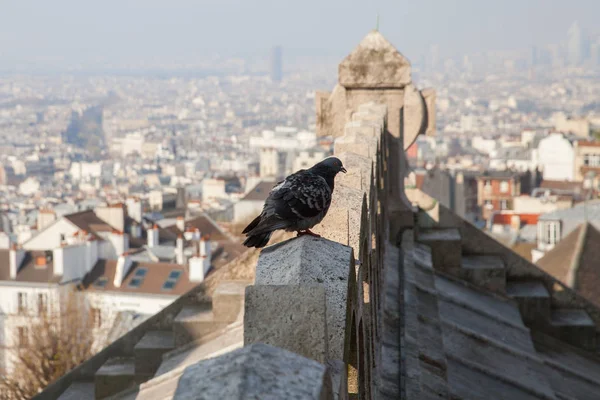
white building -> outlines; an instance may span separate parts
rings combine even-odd
[[[550,134],[539,142],[538,149],[538,162],[542,170],[544,179],[549,180],[563,180],[572,181],[574,178],[574,169],[575,153],[572,141],[563,134],[554,132]]]
[[[261,148],[274,148],[280,150],[300,150],[309,149],[316,146],[317,142],[315,132],[300,131],[296,128],[290,127],[276,127],[274,131],[270,130],[264,130],[260,136],[254,136],[250,138],[250,147],[258,149]]]
[[[252,188],[241,200],[234,204],[234,222],[238,223],[243,222],[249,222],[250,219],[254,218],[260,214],[264,205],[264,203],[275,183],[274,181],[261,181]]]

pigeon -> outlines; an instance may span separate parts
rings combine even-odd
[[[334,178],[340,172],[347,173],[338,157],[329,157],[306,170],[300,170],[277,183],[270,192],[265,202],[262,212],[241,232],[247,236],[243,244],[248,247],[262,248],[267,245],[273,232],[282,229],[290,232],[297,231],[299,236],[306,234],[319,237],[309,230],[322,221],[326,214],[331,203],[332,193],[334,189]]]

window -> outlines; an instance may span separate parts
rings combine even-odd
[[[96,308],[91,308],[90,311],[91,315],[91,319],[94,325],[94,327],[100,327],[102,323],[100,309]]]
[[[104,288],[106,285],[108,281],[109,280],[105,277],[100,277],[94,282],[93,286],[99,288]]]
[[[177,280],[180,276],[182,273],[182,271],[174,270],[175,271],[171,271],[171,273],[169,275],[168,279],[172,279]]]
[[[485,200],[485,208],[489,209],[493,209],[493,205],[491,200]]]
[[[46,313],[47,309],[47,294],[41,293],[39,294],[38,295],[38,312],[39,314],[43,314]]]
[[[544,225],[542,235],[543,233],[543,243],[550,245],[554,245],[560,241],[560,227],[559,222],[545,222]]]
[[[145,268],[138,268],[135,273],[134,276],[137,277],[145,277],[146,273],[147,273],[147,269]]]
[[[137,278],[133,278],[129,283],[129,285],[128,286],[132,288],[136,288],[140,287],[142,282],[143,282],[143,279]]]
[[[19,314],[23,314],[27,312],[27,293],[19,292],[18,295],[17,307],[17,311]]]
[[[583,157],[583,163],[585,166],[596,167],[600,167],[600,154],[584,154]]]
[[[491,181],[489,180],[485,180],[484,183],[484,191],[486,192],[490,192],[492,188]]]
[[[18,327],[18,345],[22,347],[27,345],[28,343],[28,331],[26,327]]]
[[[128,287],[132,288],[136,288],[140,287],[148,271],[147,268],[138,268],[134,273],[134,275],[130,282],[129,281]]]
[[[500,184],[500,192],[503,193],[508,193],[509,189],[509,185],[508,181],[501,181]]]
[[[507,199],[506,201],[505,199],[500,201],[500,206],[501,210],[505,210],[508,209]]]
[[[182,273],[182,271],[178,270],[172,270],[167,278],[167,279],[163,285],[162,289],[165,290],[172,290],[175,286]]]

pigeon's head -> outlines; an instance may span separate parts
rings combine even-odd
[[[329,157],[314,165],[311,169],[316,172],[322,175],[333,176],[337,175],[340,172],[346,173],[347,172],[342,163],[341,160],[335,157]]]

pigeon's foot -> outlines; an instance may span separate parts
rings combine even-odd
[[[297,236],[300,237],[298,236],[308,235],[319,238],[321,237],[320,235],[313,232],[309,229],[301,231],[298,231]]]

